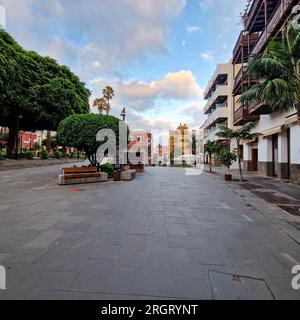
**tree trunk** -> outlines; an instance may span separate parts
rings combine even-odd
[[[240,155],[239,155],[238,159],[239,169],[240,177],[240,181],[243,182],[243,176],[242,165]]]
[[[15,150],[17,140],[18,136],[18,134],[17,125],[13,126],[10,126],[9,129],[9,133],[7,147],[7,156],[8,158],[12,158],[13,154]]]
[[[212,156],[210,156],[209,159],[209,172],[212,173]]]
[[[51,131],[48,130],[47,133],[47,139],[46,148],[48,153],[50,154],[51,152]]]

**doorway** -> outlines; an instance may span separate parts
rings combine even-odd
[[[278,177],[279,158],[278,141],[278,134],[274,134],[273,136],[272,134],[272,174],[274,177]]]
[[[252,149],[252,154],[251,169],[250,171],[257,171],[258,169],[258,149]]]
[[[288,128],[287,131],[287,150],[288,166],[288,179],[291,179],[291,141],[290,128]]]

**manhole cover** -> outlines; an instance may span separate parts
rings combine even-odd
[[[264,280],[232,274],[228,274],[216,271],[209,271],[210,279],[213,292],[214,299],[219,300],[274,300],[275,298],[267,285]]]

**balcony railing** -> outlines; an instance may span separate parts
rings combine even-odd
[[[253,2],[248,13],[247,14],[248,19],[247,20],[245,23],[245,29],[248,30],[252,21],[253,16],[255,15],[258,9],[262,4],[262,1],[260,0],[255,0],[251,1]]]
[[[209,99],[209,100],[204,109],[204,114],[208,114],[215,105],[217,98],[223,96],[228,96],[229,92],[229,88],[228,85],[218,85],[212,95]]]
[[[266,45],[267,43],[274,34],[278,28],[278,25],[287,14],[287,12],[292,9],[291,8],[294,2],[293,0],[282,0],[275,11],[274,12],[269,21],[265,29],[261,34],[259,39],[253,49],[252,52],[254,54],[261,52]]]
[[[208,127],[208,128],[216,124],[224,121],[228,118],[228,114],[229,110],[228,107],[224,107],[220,106],[221,107],[217,107],[215,111],[211,114],[207,120],[206,127]]]
[[[249,114],[252,115],[266,115],[272,113],[272,108],[262,103],[258,102],[256,103],[252,103],[254,104],[249,105]]]
[[[250,34],[246,31],[242,31],[238,39],[234,49],[233,52],[233,61],[244,62],[246,57],[248,57],[249,54],[259,38],[259,33],[254,33]],[[241,48],[245,48],[244,49],[243,59],[241,56],[242,55],[240,51]],[[244,60],[244,61],[240,61],[243,60]]]
[[[247,123],[248,122],[255,121],[259,119],[259,116],[255,115],[250,115],[249,112],[248,108],[246,106],[242,106],[234,112],[233,117],[233,122],[234,126],[241,126]]]
[[[247,74],[247,66],[243,66],[239,71],[236,76],[235,81],[234,88],[238,85]]]

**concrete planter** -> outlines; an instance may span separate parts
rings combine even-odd
[[[136,165],[134,165],[133,168],[136,172],[137,173],[142,173],[146,170],[145,169],[144,165],[140,164]]]
[[[121,181],[121,171],[119,170],[117,171],[115,171],[113,175],[113,181]]]
[[[224,179],[227,183],[228,182],[232,181],[232,175],[230,174],[226,174],[224,175]]]

